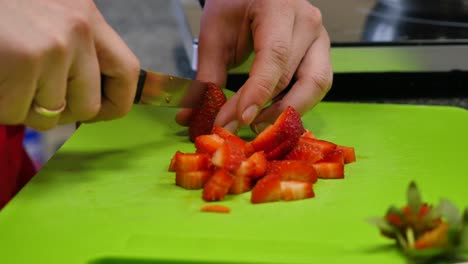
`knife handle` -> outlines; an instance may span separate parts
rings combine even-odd
[[[139,102],[141,98],[144,86],[146,79],[147,73],[145,70],[141,69],[140,68],[139,78],[138,80],[136,92],[134,100],[134,104],[140,103]]]
[[[141,98],[144,86],[146,79],[147,73],[145,70],[141,69],[140,70],[139,77],[138,79],[135,97],[134,100],[134,104],[138,104]],[[106,76],[102,74],[101,75],[101,96],[105,97],[105,82]]]

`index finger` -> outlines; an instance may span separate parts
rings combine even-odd
[[[289,81],[282,79],[287,68],[292,40],[294,24],[294,14],[291,9],[284,6],[287,3],[280,1],[273,1],[277,4],[262,6],[261,10],[253,9],[251,13],[252,19],[252,31],[254,43],[254,49],[255,57],[253,61],[248,79],[240,91],[239,99],[237,107],[237,116],[241,124],[250,124],[263,106],[277,94],[276,88],[282,85],[286,86]],[[281,17],[281,23],[278,23],[278,17]]]
[[[99,63],[101,73],[105,78],[102,102],[100,112],[90,121],[108,120],[118,118],[123,116],[129,112],[133,104],[140,70],[140,65],[138,60],[130,49],[120,37],[103,18],[101,14],[99,14],[98,22],[95,29],[95,39],[96,51]]]

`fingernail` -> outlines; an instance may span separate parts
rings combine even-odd
[[[236,134],[238,129],[238,121],[235,120],[228,123],[228,124],[224,126],[225,129],[231,132]]]
[[[242,117],[243,121],[247,124],[249,124],[253,121],[256,116],[258,112],[258,106],[254,105],[251,105],[243,112]]]
[[[258,134],[264,130],[269,126],[271,125],[270,123],[266,122],[260,122],[262,123],[255,124],[254,127],[254,131]]]

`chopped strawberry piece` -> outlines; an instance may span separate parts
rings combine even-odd
[[[198,136],[195,140],[195,146],[198,154],[199,153],[208,153],[206,154],[212,155],[215,151],[221,147],[225,140],[218,135],[214,134],[209,134],[211,135],[202,135]]]
[[[251,190],[254,180],[261,177],[265,174],[267,166],[267,161],[265,157],[263,152],[257,152],[252,154],[248,159],[243,161],[235,173],[235,179],[233,184],[229,193],[234,194],[238,194],[246,192]]]
[[[176,174],[176,185],[186,189],[199,189],[203,188],[204,185],[211,176],[213,171],[209,170],[202,170],[200,171],[177,171]]]
[[[343,151],[339,150],[333,150],[333,151],[325,155],[325,156],[321,161],[328,162],[332,162],[343,163],[344,165],[344,160],[345,160]]]
[[[319,162],[312,164],[312,165],[316,171],[319,178],[330,179],[339,179],[344,178],[344,165],[343,163],[335,162]]]
[[[283,112],[274,123],[261,132],[251,143],[252,147],[256,152],[260,151],[264,151],[267,159],[272,160],[281,159],[294,148],[300,137],[305,132],[300,115],[295,109],[289,106]]]
[[[325,154],[325,155],[331,152],[336,149],[337,145],[331,142],[324,140],[306,138],[301,139],[308,144],[312,145],[314,148],[321,152]]]
[[[212,135],[213,134],[217,135],[226,140],[229,140],[239,148],[242,149],[247,157],[251,155],[254,152],[252,146],[242,139],[236,135],[225,129],[221,127],[217,126],[215,126],[212,131]]]
[[[196,171],[203,170],[208,170],[211,164],[209,155],[201,153],[183,153],[178,150],[171,161],[171,164],[169,169],[176,172]]]
[[[230,188],[229,193],[230,194],[239,194],[250,191],[252,188],[252,178],[247,175],[241,174],[235,174],[233,183]]]
[[[293,150],[286,155],[284,159],[287,160],[295,160],[306,161],[310,163],[313,163],[323,159],[323,154],[319,151],[318,151],[311,145],[306,143],[301,140],[297,144],[293,149]]]
[[[223,106],[227,99],[225,95],[222,90],[213,83],[211,83],[208,87],[203,96],[201,103],[200,108],[193,109],[192,114],[190,118],[189,131],[190,139],[193,143],[198,136],[203,135],[210,134],[216,117],[221,107]]]
[[[353,147],[341,146],[339,145],[335,148],[338,150],[339,150],[343,151],[344,155],[344,160],[345,164],[351,163],[356,161],[355,149]]]
[[[213,134],[215,134],[219,136],[224,139],[227,139],[232,137],[237,138],[238,138],[238,140],[241,144],[245,142],[236,135],[233,133],[227,130],[222,127],[218,126],[214,126],[211,132]]]
[[[300,138],[307,138],[316,139],[315,135],[310,131],[307,129],[305,129],[305,131],[301,136]]]
[[[336,144],[327,141],[308,138],[302,138],[292,150],[286,155],[285,159],[292,160],[301,160],[306,161],[310,163],[314,163],[318,161],[323,159],[326,155],[336,149]]]
[[[317,173],[313,167],[302,161],[290,160],[282,160],[280,161],[269,161],[266,174],[271,174],[271,173],[280,175],[281,180],[284,181],[296,180],[297,181],[306,181],[314,184],[317,180]]]
[[[216,201],[224,199],[234,181],[234,177],[225,169],[221,168],[222,169],[217,169],[214,173],[204,185],[203,194],[203,199],[206,201]]]
[[[207,212],[222,213],[230,213],[230,211],[231,211],[229,207],[221,205],[203,205],[200,210],[203,212]]]
[[[281,199],[287,201],[305,199],[314,197],[315,195],[313,191],[313,187],[311,182],[297,181],[281,181]]]
[[[212,157],[212,162],[216,167],[220,168],[224,168],[232,172],[238,169],[242,161],[246,160],[243,150],[239,148],[237,144],[229,140],[226,140],[220,148],[216,150]]]
[[[257,182],[255,186],[252,190],[251,197],[251,203],[255,204],[258,203],[263,203],[277,201],[281,200],[281,183],[280,176],[276,174],[269,174],[262,178]]]
[[[256,152],[250,156],[247,160],[243,161],[240,166],[236,172],[236,175],[239,174],[247,176],[253,179],[255,179],[264,176],[265,173],[267,168],[267,161],[265,156],[263,152],[262,151],[260,152]]]

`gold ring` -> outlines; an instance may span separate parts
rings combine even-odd
[[[34,102],[33,109],[34,111],[39,114],[46,117],[55,117],[60,115],[64,110],[66,106],[66,101],[64,101],[64,102],[59,108],[55,109],[48,109],[38,105],[35,103]]]

